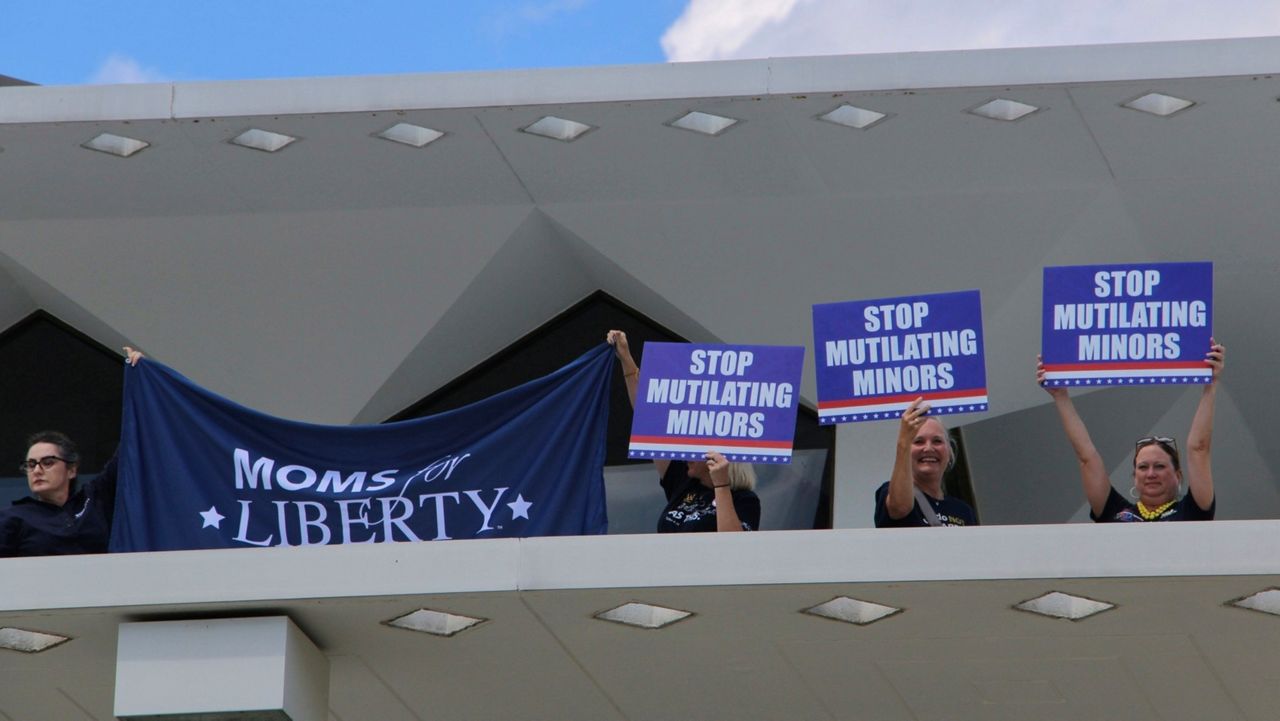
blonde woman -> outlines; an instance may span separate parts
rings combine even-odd
[[[702,461],[653,460],[668,502],[657,523],[657,532],[733,532],[758,530],[760,518],[760,501],[754,490],[756,479],[750,464],[729,462],[720,452],[708,451]],[[613,347],[621,366],[629,398],[633,407],[638,387],[639,369],[631,354],[625,333],[618,330],[610,330],[605,340]]]

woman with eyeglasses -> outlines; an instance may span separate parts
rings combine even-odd
[[[114,508],[117,462],[114,456],[93,480],[77,488],[76,482],[80,458],[76,444],[65,434],[54,431],[43,431],[28,438],[26,459],[19,464],[19,470],[26,475],[31,496],[14,501],[12,508],[0,512],[0,557],[106,553]],[[126,346],[125,351],[128,364],[134,367],[144,355]]]
[[[1210,458],[1216,386],[1225,363],[1225,348],[1212,339],[1204,362],[1213,369],[1211,381],[1204,385],[1186,442],[1186,467],[1184,473],[1176,441],[1171,437],[1152,436],[1139,439],[1135,445],[1132,501],[1125,498],[1111,486],[1106,468],[1065,388],[1045,386],[1045,370],[1041,358],[1037,366],[1037,381],[1052,397],[1065,431],[1078,459],[1083,487],[1095,522],[1129,522],[1213,520],[1216,506]],[[1185,477],[1187,492],[1179,495]]]

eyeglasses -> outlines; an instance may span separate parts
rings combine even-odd
[[[1172,450],[1175,456],[1177,453],[1177,444],[1175,438],[1160,436],[1150,436],[1138,439],[1135,443],[1135,452],[1146,446],[1154,444],[1159,444],[1167,448]]]
[[[37,466],[47,470],[51,468],[59,462],[70,463],[70,461],[56,456],[46,456],[38,460],[34,459],[30,459],[20,463],[18,467],[20,471],[28,473],[34,471]]]

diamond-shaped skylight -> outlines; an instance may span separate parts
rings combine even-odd
[[[8,649],[28,653],[36,653],[46,650],[69,640],[69,637],[58,635],[3,626],[0,630],[0,648]]]
[[[1167,117],[1193,106],[1196,102],[1156,92],[1151,92],[1122,104],[1123,107],[1163,117]]]
[[[671,122],[671,126],[707,135],[714,136],[718,135],[739,122],[737,119],[696,111],[691,111]]]
[[[548,115],[541,118],[530,125],[522,129],[524,132],[566,142],[572,142],[594,128],[590,125],[575,121]]]
[[[486,621],[486,619],[448,613],[424,608],[386,622],[390,626],[402,629],[421,632],[439,636],[451,636]]]
[[[1227,602],[1231,605],[1242,608],[1275,615],[1280,615],[1280,589],[1270,588],[1236,600]]]
[[[126,158],[150,146],[148,142],[136,139],[104,132],[84,143],[81,147]]]
[[[638,627],[652,629],[661,628],[691,616],[691,612],[659,606],[641,603],[631,602],[596,614],[596,618]]]
[[[403,122],[394,125],[376,134],[378,137],[398,143],[414,147],[421,148],[442,137],[444,133],[434,129]]]
[[[843,104],[838,107],[817,117],[821,120],[856,129],[866,129],[878,123],[888,117],[888,114],[847,104]]]
[[[969,113],[992,119],[1006,121],[1015,121],[1041,109],[1035,106],[1004,98],[997,98],[971,109]]]
[[[267,152],[275,152],[294,142],[297,138],[287,135],[254,128],[245,131],[230,141],[234,144]]]
[[[866,625],[903,611],[899,608],[860,600],[844,596],[839,596],[829,601],[804,610],[804,613],[815,615],[858,625]]]
[[[1074,620],[1080,620],[1115,607],[1113,604],[1054,591],[1033,599],[1017,604],[1014,608],[1050,617]]]

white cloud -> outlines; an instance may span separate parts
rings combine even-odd
[[[774,24],[785,20],[797,4],[798,0],[691,0],[683,13],[662,36],[661,44],[669,61],[699,60],[732,57],[751,39]]]
[[[117,53],[112,53],[97,68],[87,81],[88,84],[126,84],[168,82],[169,78],[153,68],[142,66],[136,59]]]
[[[1219,0],[1211,4],[1196,0],[903,0],[692,0],[661,40],[668,59],[672,61],[1030,46],[1043,46],[1280,35],[1280,4],[1273,0]]]

